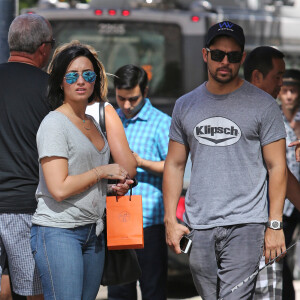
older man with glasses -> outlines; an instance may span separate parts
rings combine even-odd
[[[47,63],[55,43],[49,22],[41,16],[34,14],[23,14],[14,19],[9,29],[8,40],[10,51],[9,61],[0,65],[0,76],[2,87],[0,91],[0,172],[1,183],[0,188],[0,274],[1,278],[5,260],[8,260],[13,291],[30,299],[43,299],[42,290],[30,246],[30,232],[32,215],[36,208],[35,192],[37,188],[39,174],[38,163],[38,156],[36,146],[36,133],[42,120],[51,111],[46,101],[46,95],[48,80],[48,74],[41,70]]]

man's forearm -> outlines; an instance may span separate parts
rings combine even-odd
[[[152,161],[144,159],[141,159],[140,162],[139,167],[140,167],[149,172],[157,176],[162,176],[164,169],[164,165],[165,161]]]
[[[277,166],[269,170],[269,219],[275,219],[281,221],[282,221],[282,218],[284,202],[286,193],[287,183],[287,171],[286,166]]]
[[[182,191],[183,181],[184,169],[177,168],[173,165],[166,165],[165,168],[163,178],[163,195],[164,201],[165,219],[165,223],[169,223],[176,222],[176,212],[179,199]]]

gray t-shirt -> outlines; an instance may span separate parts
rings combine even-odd
[[[80,174],[100,165],[108,164],[110,152],[107,141],[104,137],[105,145],[100,152],[87,137],[63,114],[57,111],[52,111],[45,117],[40,126],[37,135],[37,144],[39,156],[39,160],[45,157],[50,157],[54,156],[63,157],[68,160],[68,169],[69,175],[73,175]],[[88,224],[95,223],[98,225],[96,231],[99,234],[103,229],[102,217],[105,206],[107,180],[102,180],[87,190],[79,194],[70,197],[58,203],[51,195],[48,191],[41,166],[39,163],[39,184],[36,193],[36,198],[38,202],[37,209],[32,219],[32,223],[44,226],[67,228],[72,228]],[[97,122],[90,116],[93,121],[101,134],[101,130]]]
[[[174,108],[170,133],[170,139],[188,146],[190,150],[192,163],[191,179],[185,201],[186,210],[184,218],[189,226],[196,229],[205,229],[220,226],[248,223],[262,223],[267,221],[268,214],[267,197],[267,173],[262,154],[262,147],[286,136],[285,129],[279,108],[275,100],[268,94],[245,81],[241,87],[230,94],[220,95],[211,94],[206,88],[206,83],[177,100]]]

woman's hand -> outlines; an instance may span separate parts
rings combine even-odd
[[[111,186],[111,190],[112,188],[113,192],[120,196],[122,196],[126,194],[130,188],[134,181],[131,179],[127,179],[124,181],[120,181],[119,183],[112,185]]]

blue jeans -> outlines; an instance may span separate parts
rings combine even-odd
[[[164,225],[155,225],[144,228],[144,249],[137,249],[136,251],[138,259],[142,272],[141,278],[139,279],[141,290],[143,300],[167,300],[167,246],[165,240],[165,229]],[[137,300],[137,295],[136,282],[118,286],[108,286],[108,300]]]
[[[105,244],[103,234],[98,238],[95,233],[95,223],[70,229],[68,229],[33,225],[31,231],[31,244],[32,252],[34,256],[42,283],[45,300],[94,300],[98,293],[102,276],[105,256]]]

